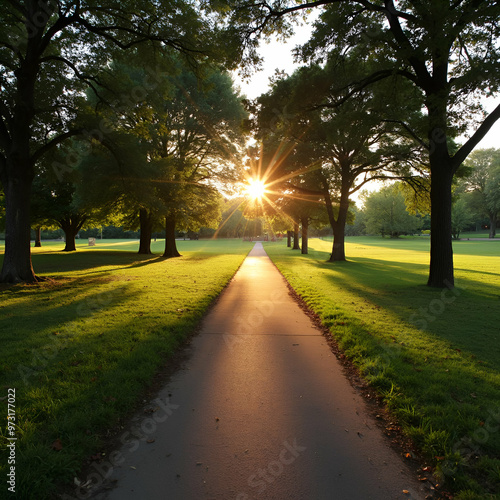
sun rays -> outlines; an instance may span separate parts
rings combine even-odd
[[[251,200],[261,200],[264,195],[265,195],[266,191],[266,187],[265,182],[261,179],[257,178],[255,179],[249,179],[247,185],[245,189],[246,193]]]

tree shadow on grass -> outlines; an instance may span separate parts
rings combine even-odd
[[[359,299],[369,304],[373,304],[379,310],[387,311],[387,322],[401,324],[400,328],[410,330],[416,335],[421,331],[469,353],[477,359],[488,363],[497,370],[500,370],[500,339],[497,334],[500,312],[499,287],[482,279],[486,276],[496,277],[496,273],[488,273],[467,269],[465,274],[457,273],[456,288],[452,290],[446,289],[436,289],[426,286],[428,265],[424,263],[392,260],[395,253],[388,254],[388,261],[383,258],[355,257],[346,262],[327,262],[329,254],[325,251],[313,250],[309,256],[302,258],[301,273],[307,273],[302,266],[306,264],[320,270],[320,281],[324,279],[331,283],[331,303],[335,304],[342,299],[342,290],[354,298],[343,305],[349,309]],[[302,280],[302,286],[306,287],[312,301],[322,302],[313,298],[319,293],[328,294],[329,286],[320,291],[320,283],[308,285]],[[477,274],[477,279],[470,278],[472,273]],[[369,314],[365,311],[357,315]],[[290,258],[284,253],[283,258]],[[341,294],[336,291],[338,286]]]
[[[481,430],[481,425],[492,412],[496,415],[500,407],[500,339],[498,333],[498,319],[500,311],[499,288],[481,280],[460,278],[457,288],[439,290],[425,286],[426,266],[414,263],[387,261],[369,258],[355,258],[348,262],[331,263],[319,260],[327,256],[326,252],[317,252],[300,263],[300,278],[294,278],[292,260],[287,261],[286,272],[305,299],[315,309],[347,355],[358,363],[365,376],[377,387],[389,394],[388,401],[399,417],[417,433],[421,446],[429,454],[442,455],[460,445],[467,435],[473,435]],[[500,457],[500,434],[488,435],[488,442],[481,442],[480,447],[491,455]],[[436,431],[446,430],[442,442],[431,444],[432,433],[425,430],[425,424]],[[307,266],[314,268],[309,274],[318,278],[314,283],[303,279],[307,274]]]
[[[485,273],[474,271],[478,276],[477,280],[458,277],[456,289],[436,289],[425,286],[427,266],[414,263],[389,261],[357,257],[348,262],[331,263],[310,259],[311,265],[320,269],[323,277],[332,283],[332,288],[339,287],[351,294],[389,312],[393,318],[404,326],[430,334],[474,355],[483,361],[487,361],[500,371],[500,340],[496,334],[497,328],[497,319],[500,315],[499,287],[482,281],[480,276],[485,274],[496,275],[496,273]],[[315,257],[321,257],[324,252],[317,252]],[[484,341],[491,342],[485,349]],[[335,302],[334,295],[331,302]]]
[[[59,480],[72,480],[84,459],[98,451],[100,436],[134,405],[140,392],[186,335],[194,329],[213,295],[204,292],[195,297],[181,310],[173,306],[164,311],[156,303],[146,310],[139,305],[141,289],[129,288],[105,276],[72,280],[56,288],[46,285],[19,288],[6,292],[10,301],[0,319],[0,335],[2,339],[2,374],[0,384],[16,388],[17,403],[19,466],[23,471],[17,487],[25,498],[46,498]],[[55,453],[51,446],[56,439],[61,439],[62,449]],[[119,314],[123,309],[134,314]]]
[[[75,271],[87,271],[96,268],[112,266],[115,269],[125,269],[135,265],[146,265],[160,259],[157,255],[141,255],[133,252],[102,250],[104,251],[80,252],[67,254],[61,253],[43,253],[32,255],[33,265],[37,273],[43,274],[64,273]],[[103,272],[98,269],[94,272]]]

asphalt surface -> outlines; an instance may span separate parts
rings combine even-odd
[[[424,499],[423,486],[409,469],[405,461],[390,445],[375,421],[370,417],[364,400],[352,387],[322,334],[289,294],[285,281],[265,253],[261,243],[257,243],[202,325],[200,333],[191,342],[189,359],[152,401],[148,401],[118,438],[121,443],[102,463],[92,465],[90,475],[81,481],[97,484],[100,490],[85,494],[85,485],[75,490],[80,496],[102,500],[194,500],[201,499],[246,500],[256,499],[357,500]]]

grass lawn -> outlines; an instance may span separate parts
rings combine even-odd
[[[481,230],[483,231],[476,231],[464,232],[460,234],[460,239],[475,238],[489,239],[489,231]],[[495,239],[500,239],[500,234],[497,230],[496,236],[495,234]]]
[[[230,240],[208,241],[178,241],[181,258],[165,260],[158,255],[137,256],[138,242],[97,240],[97,247],[88,247],[87,242],[79,244],[77,253],[61,253],[62,242],[44,242],[42,249],[33,249],[33,263],[36,273],[51,279],[36,285],[0,286],[0,338],[2,354],[0,361],[0,409],[7,416],[8,388],[15,389],[16,437],[16,498],[41,500],[51,497],[59,483],[73,480],[84,459],[98,452],[104,433],[133,407],[141,393],[187,335],[193,330],[207,308],[234,274],[253,244]],[[8,435],[3,423],[0,429],[1,454],[0,458],[1,498],[6,490],[7,458],[5,454]],[[161,252],[164,241],[153,243],[153,251]]]
[[[393,240],[376,237],[353,237],[347,239],[346,252],[349,262],[327,263],[331,249],[331,241],[310,240],[310,255],[304,256],[280,243],[265,243],[265,249],[292,286],[321,318],[346,354],[384,398],[393,413],[435,469],[440,484],[458,493],[456,497],[464,500],[497,498],[500,490],[500,242],[458,241],[454,243],[456,278],[456,289],[442,291],[426,287],[429,257],[429,239],[422,237]]]

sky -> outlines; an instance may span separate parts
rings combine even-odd
[[[244,82],[236,76],[236,81],[240,88],[242,93],[248,98],[253,99],[266,92],[269,88],[269,78],[274,74],[276,69],[283,70],[290,74],[299,66],[294,64],[292,51],[295,46],[306,42],[311,32],[311,25],[304,25],[295,28],[295,35],[285,43],[274,41],[268,43],[262,42],[260,52],[264,59],[263,67],[262,71],[254,73],[250,80]],[[476,148],[500,148],[500,119],[492,128],[485,137]],[[496,98],[487,99],[484,103],[487,111],[492,111],[496,105],[500,103],[500,95]]]

